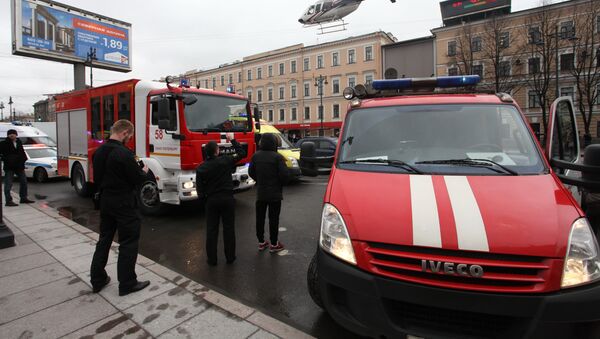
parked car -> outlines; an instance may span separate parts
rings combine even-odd
[[[38,182],[44,182],[51,178],[58,177],[57,160],[57,152],[55,148],[40,144],[38,145],[24,145],[24,149],[28,159],[25,164],[25,172],[27,177],[33,179]]]
[[[324,137],[326,136],[320,137],[307,137],[303,138],[296,142],[295,147],[300,149],[302,144],[309,141],[315,143],[315,156],[319,157],[328,156],[334,156],[337,148],[338,139],[333,137]]]

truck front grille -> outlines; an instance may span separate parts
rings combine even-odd
[[[427,248],[412,246],[403,246],[375,243],[363,243],[363,250],[369,271],[390,278],[428,285],[474,291],[524,293],[536,293],[554,291],[560,288],[560,276],[562,272],[563,260],[526,256],[495,254],[483,252],[459,251]],[[476,265],[483,267],[483,276],[475,277],[469,274],[457,274],[456,269],[457,264]],[[444,272],[443,263],[453,263],[454,272]],[[439,265],[440,269],[436,272],[432,272],[431,265]]]

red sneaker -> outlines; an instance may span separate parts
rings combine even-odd
[[[283,244],[282,243],[278,241],[276,245],[270,245],[270,247],[269,251],[272,253],[278,252],[283,250],[284,248]]]
[[[268,241],[264,241],[264,242],[258,244],[258,250],[260,251],[264,251],[268,246],[269,248],[269,243]]]

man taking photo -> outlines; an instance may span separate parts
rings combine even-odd
[[[98,293],[111,281],[105,270],[111,245],[116,231],[118,231],[119,251],[118,256],[117,271],[119,283],[119,295],[123,296],[146,288],[151,283],[147,281],[138,281],[135,268],[137,258],[141,224],[141,220],[138,213],[135,191],[147,179],[148,167],[137,163],[133,152],[125,146],[134,135],[134,126],[130,121],[124,119],[116,121],[111,128],[111,136],[95,153],[93,159],[94,180],[100,196],[100,233],[91,265],[91,282],[94,293]]]

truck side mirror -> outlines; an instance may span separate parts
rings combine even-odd
[[[301,169],[303,175],[308,176],[314,177],[318,176],[318,166],[314,158],[316,153],[315,146],[314,142],[306,142],[302,143],[301,148],[299,165]]]
[[[167,130],[171,130],[170,121],[167,119],[160,119],[158,123],[158,128],[161,129]]]
[[[158,115],[159,121],[164,120],[168,120],[169,118],[170,106],[170,102],[169,98],[166,98],[162,97],[164,98],[160,98],[157,100],[158,108]]]
[[[172,116],[171,104],[175,102],[173,98],[164,97],[158,99],[158,119],[159,117],[158,125],[160,129],[164,129],[166,131],[177,131],[177,120],[176,116]],[[195,99],[194,96],[190,98]]]

